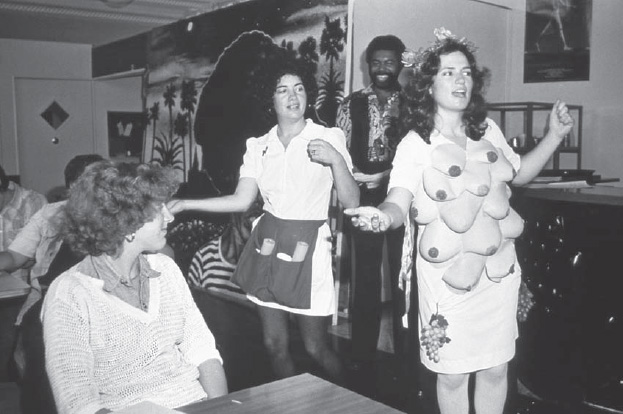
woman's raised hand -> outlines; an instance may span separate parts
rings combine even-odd
[[[307,149],[310,160],[317,163],[327,166],[332,165],[342,159],[341,154],[328,142],[324,140],[318,139],[314,139],[309,142]]]
[[[569,113],[568,107],[564,102],[557,100],[554,104],[549,117],[549,131],[552,133],[561,141],[566,135],[570,133],[574,125],[574,119]]]
[[[384,232],[388,230],[392,221],[391,217],[378,208],[370,206],[345,209],[343,213],[351,217],[351,221],[354,227],[358,228],[363,231],[370,232]]]

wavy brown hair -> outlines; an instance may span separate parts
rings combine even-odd
[[[171,169],[155,165],[144,164],[114,163],[110,161],[101,161],[90,165],[75,183],[71,186],[64,212],[62,232],[66,240],[76,253],[97,256],[104,254],[115,256],[119,254],[125,236],[136,231],[154,218],[164,202],[168,201],[178,188],[179,183]]]
[[[403,116],[403,127],[405,132],[412,129],[427,143],[430,144],[430,136],[434,128],[434,119],[436,112],[436,104],[429,91],[440,68],[440,56],[449,54],[453,52],[461,52],[466,56],[472,73],[473,87],[470,101],[463,114],[463,121],[466,126],[466,136],[473,140],[479,140],[484,134],[488,125],[486,121],[487,111],[484,96],[486,82],[489,77],[489,71],[478,67],[474,54],[469,46],[455,39],[446,39],[441,47],[434,49],[427,53],[419,69],[414,74],[405,88],[407,99]]]

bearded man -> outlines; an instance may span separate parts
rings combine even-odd
[[[399,119],[404,99],[398,79],[403,66],[400,58],[406,47],[400,39],[392,35],[375,37],[366,48],[366,59],[371,85],[353,93],[345,99],[338,110],[337,125],[344,131],[355,170],[354,178],[360,184],[361,206],[378,206],[386,196],[390,170],[396,147],[402,137]],[[352,326],[352,355],[351,369],[374,368],[377,345],[380,329],[382,305],[381,300],[381,271],[383,260],[383,247],[386,240],[392,291],[394,346],[395,355],[401,359],[404,351],[404,335],[401,320],[404,310],[404,294],[399,288],[399,276],[404,226],[384,234],[360,232],[353,228],[349,228],[353,250],[355,267],[352,271],[351,284],[352,299],[350,311]]]

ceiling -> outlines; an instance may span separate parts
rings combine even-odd
[[[128,5],[120,7],[104,4],[108,2],[114,3],[126,0],[0,0],[0,38],[36,40],[90,44],[96,46],[132,36],[182,19],[239,3],[248,0],[134,0]]]

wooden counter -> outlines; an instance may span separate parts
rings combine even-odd
[[[600,205],[623,206],[623,188],[610,186],[594,186],[588,188],[566,189],[549,189],[545,188],[533,189],[528,188],[524,189],[516,189],[516,192],[526,197],[537,198],[545,200],[561,201],[565,202],[595,204]]]

